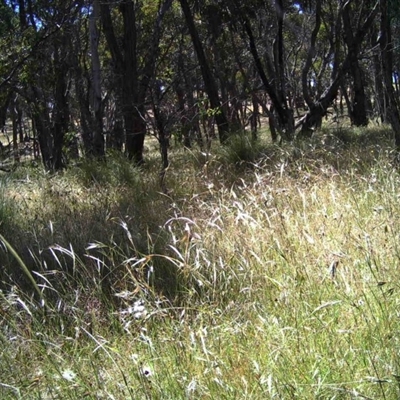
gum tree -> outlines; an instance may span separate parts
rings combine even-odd
[[[156,63],[158,58],[162,29],[162,22],[165,14],[172,5],[172,0],[163,0],[159,2],[156,10],[149,10],[154,17],[151,21],[144,21],[144,15],[141,3],[132,1],[121,1],[112,11],[109,3],[100,1],[100,12],[104,33],[111,56],[117,87],[117,105],[120,109],[124,120],[125,136],[125,149],[129,158],[139,165],[143,163],[143,150],[146,131],[145,110],[146,97],[150,83],[154,78]],[[122,27],[117,26],[112,16],[112,12],[120,18]],[[144,22],[150,23],[151,27],[147,33],[143,29]],[[121,40],[116,32],[117,28],[120,29]]]
[[[337,97],[339,89],[343,83],[345,77],[349,74],[354,76],[360,71],[352,71],[352,67],[356,64],[358,65],[358,58],[365,39],[368,33],[376,20],[379,13],[379,3],[376,2],[372,5],[364,3],[358,9],[359,20],[355,27],[351,27],[348,18],[348,14],[351,10],[351,2],[342,3],[342,2],[337,3],[335,17],[335,28],[332,34],[329,56],[331,66],[330,71],[330,79],[323,92],[313,99],[309,94],[308,80],[311,67],[314,61],[316,43],[320,29],[323,16],[321,2],[316,2],[314,27],[312,33],[307,56],[304,64],[302,78],[303,91],[304,97],[308,105],[309,110],[297,125],[301,128],[300,136],[308,136],[312,134],[313,130],[321,125],[322,117],[325,116],[329,108]],[[365,94],[360,89],[354,102],[359,102],[358,114],[359,122],[365,121],[365,115],[360,110],[364,106],[360,103],[365,103]],[[344,49],[341,43],[342,27],[342,21],[346,28],[346,49]],[[361,80],[356,83],[356,87],[358,88]]]
[[[214,75],[212,72],[204,51],[203,46],[198,33],[196,27],[191,9],[187,0],[179,0],[193,44],[201,71],[205,88],[210,104],[212,110],[215,110],[215,118],[217,125],[221,143],[225,143],[229,136],[229,124],[224,111],[221,105],[218,89]]]

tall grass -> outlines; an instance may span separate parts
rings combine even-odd
[[[15,196],[25,218],[16,215],[16,228],[25,231],[24,243],[15,243],[2,232],[14,249],[29,248],[23,262],[32,275],[47,305],[43,311],[32,286],[14,279],[11,254],[2,261],[8,272],[0,297],[0,398],[65,399],[200,399],[215,398],[266,399],[349,399],[354,398],[395,399],[399,397],[399,266],[399,173],[392,165],[391,148],[369,140],[361,150],[357,144],[331,141],[325,135],[305,143],[262,149],[263,159],[251,158],[248,169],[231,164],[230,156],[209,154],[200,167],[199,158],[178,151],[170,156],[174,162],[166,177],[170,195],[159,193],[157,166],[150,164],[142,172],[133,169],[122,160],[111,160],[96,179],[89,179],[94,164],[52,178],[38,174],[34,179],[9,183],[8,196]]]

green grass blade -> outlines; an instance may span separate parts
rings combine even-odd
[[[18,263],[22,269],[25,274],[28,278],[41,299],[42,303],[44,303],[43,293],[40,290],[33,276],[26,265],[18,254],[8,241],[4,238],[4,236],[0,234],[0,239],[4,244],[8,250]]]

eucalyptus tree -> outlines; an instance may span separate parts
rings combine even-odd
[[[393,55],[394,51],[393,47],[392,30],[392,22],[393,16],[390,15],[389,6],[389,0],[380,0],[380,11],[381,15],[380,22],[380,34],[379,41],[381,53],[382,69],[383,81],[387,107],[387,117],[393,129],[397,151],[400,151],[400,115],[398,103],[395,94],[393,84]]]
[[[253,62],[261,80],[264,89],[267,93],[270,99],[272,105],[277,115],[279,129],[283,139],[292,140],[294,136],[294,114],[292,109],[288,100],[288,81],[286,73],[285,64],[284,21],[286,12],[290,9],[286,1],[276,0],[272,2],[266,2],[259,0],[249,3],[238,0],[226,0],[225,5],[232,18],[232,23],[237,27],[234,29],[241,29],[248,44],[248,48],[253,58]],[[255,33],[260,31],[260,26],[262,31],[256,37]]]
[[[186,25],[182,23],[182,28],[177,32],[178,40],[177,48],[175,55],[171,61],[170,65],[173,69],[175,77],[173,78],[172,83],[176,98],[177,108],[177,119],[179,123],[179,127],[177,130],[177,139],[182,142],[186,148],[192,147],[193,140],[196,140],[201,148],[203,148],[203,137],[200,124],[199,101],[201,97],[197,90],[199,88],[197,68],[198,68],[196,60],[192,57],[193,51],[192,41],[187,39],[186,30]]]
[[[0,129],[4,129],[6,122],[7,111],[12,97],[12,92],[7,82],[11,79],[13,67],[12,62],[14,58],[11,52],[15,46],[12,46],[12,33],[15,29],[16,23],[17,22],[14,14],[11,8],[7,4],[5,0],[0,1],[0,14],[2,17],[0,20],[0,43],[4,49],[1,53],[0,58],[0,122]]]
[[[101,74],[101,65],[99,51],[99,45],[100,37],[98,23],[100,19],[100,7],[99,0],[93,0],[92,8],[89,19],[89,27],[90,45],[91,61],[92,83],[93,93],[92,91],[93,119],[93,137],[91,150],[94,155],[102,157],[105,155],[103,128],[103,114],[102,97]]]
[[[361,51],[360,47],[362,43],[354,43],[355,38],[353,32],[355,24],[362,18],[362,14],[368,12],[368,10],[362,9],[360,15],[357,15],[357,19],[356,21],[350,16],[355,14],[354,11],[355,7],[350,3],[349,3],[342,14],[344,38],[348,51],[349,59],[349,73],[352,78],[352,100],[350,104],[349,111],[351,122],[356,126],[364,126],[368,125],[367,108],[367,102],[365,90],[365,83],[364,72],[361,63],[360,57]]]
[[[191,8],[187,0],[179,0],[193,44],[201,71],[206,92],[211,105],[211,109],[215,111],[215,118],[219,132],[219,136],[221,143],[225,143],[229,136],[229,124],[224,111],[221,105],[218,88],[213,74],[205,53],[203,44],[200,39]]]
[[[82,4],[78,1],[70,1],[64,2],[24,0],[14,1],[2,2],[2,8],[6,8],[8,15],[12,14],[13,18],[13,29],[6,36],[14,46],[7,50],[8,56],[2,59],[1,66],[5,70],[0,86],[0,91],[4,88],[12,92],[18,92],[25,100],[31,110],[31,116],[37,135],[43,161],[47,169],[60,169],[63,165],[63,144],[65,135],[69,128],[69,105],[70,53],[71,45],[69,32],[73,29],[73,25],[80,13]]]
[[[357,117],[357,124],[366,124],[365,107],[365,94],[361,86],[363,82],[358,62],[362,46],[364,46],[367,35],[376,20],[379,13],[379,2],[362,2],[352,14],[358,16],[356,24],[351,24],[348,16],[351,11],[352,2],[335,2],[335,7],[323,8],[321,2],[317,1],[312,4],[314,23],[306,57],[303,68],[302,81],[304,97],[310,109],[297,125],[301,128],[301,135],[309,136],[314,128],[320,126],[322,118],[327,113],[329,108],[337,97],[339,89],[343,83],[344,78],[349,74],[353,76],[357,90],[352,104],[357,106],[353,110],[353,118]],[[327,14],[334,23],[330,36],[330,44],[327,57],[329,68],[330,77],[322,93],[313,98],[309,92],[308,79],[312,66],[318,61],[315,57],[315,48],[323,21],[327,18]],[[345,24],[346,48],[342,41],[343,27]]]
[[[121,109],[124,121],[125,137],[125,147],[128,157],[138,164],[143,163],[143,150],[146,131],[145,110],[146,97],[150,83],[154,78],[155,68],[159,53],[159,45],[162,33],[162,20],[172,4],[172,0],[160,0],[157,5],[135,1],[122,0],[115,2],[100,2],[100,14],[105,37],[110,52],[117,85],[117,104]],[[113,20],[113,16],[120,18],[121,26],[117,25],[118,19]]]

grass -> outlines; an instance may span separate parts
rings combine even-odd
[[[398,282],[400,248],[398,243],[400,175],[392,163],[391,143],[385,130],[377,130],[337,136],[330,131],[307,142],[279,147],[257,145],[257,159],[246,150],[243,162],[232,161],[232,154],[239,154],[236,147],[205,156],[174,149],[166,179],[169,195],[160,193],[157,164],[151,161],[139,172],[115,156],[105,165],[88,164],[51,177],[39,171],[20,168],[5,181],[1,199],[8,212],[1,233],[10,244],[2,247],[2,290],[0,294],[0,398],[9,399],[348,399],[397,399],[400,395],[399,318],[400,290]],[[44,301],[43,306],[25,269],[32,275]],[[22,258],[16,261],[11,248]]]

